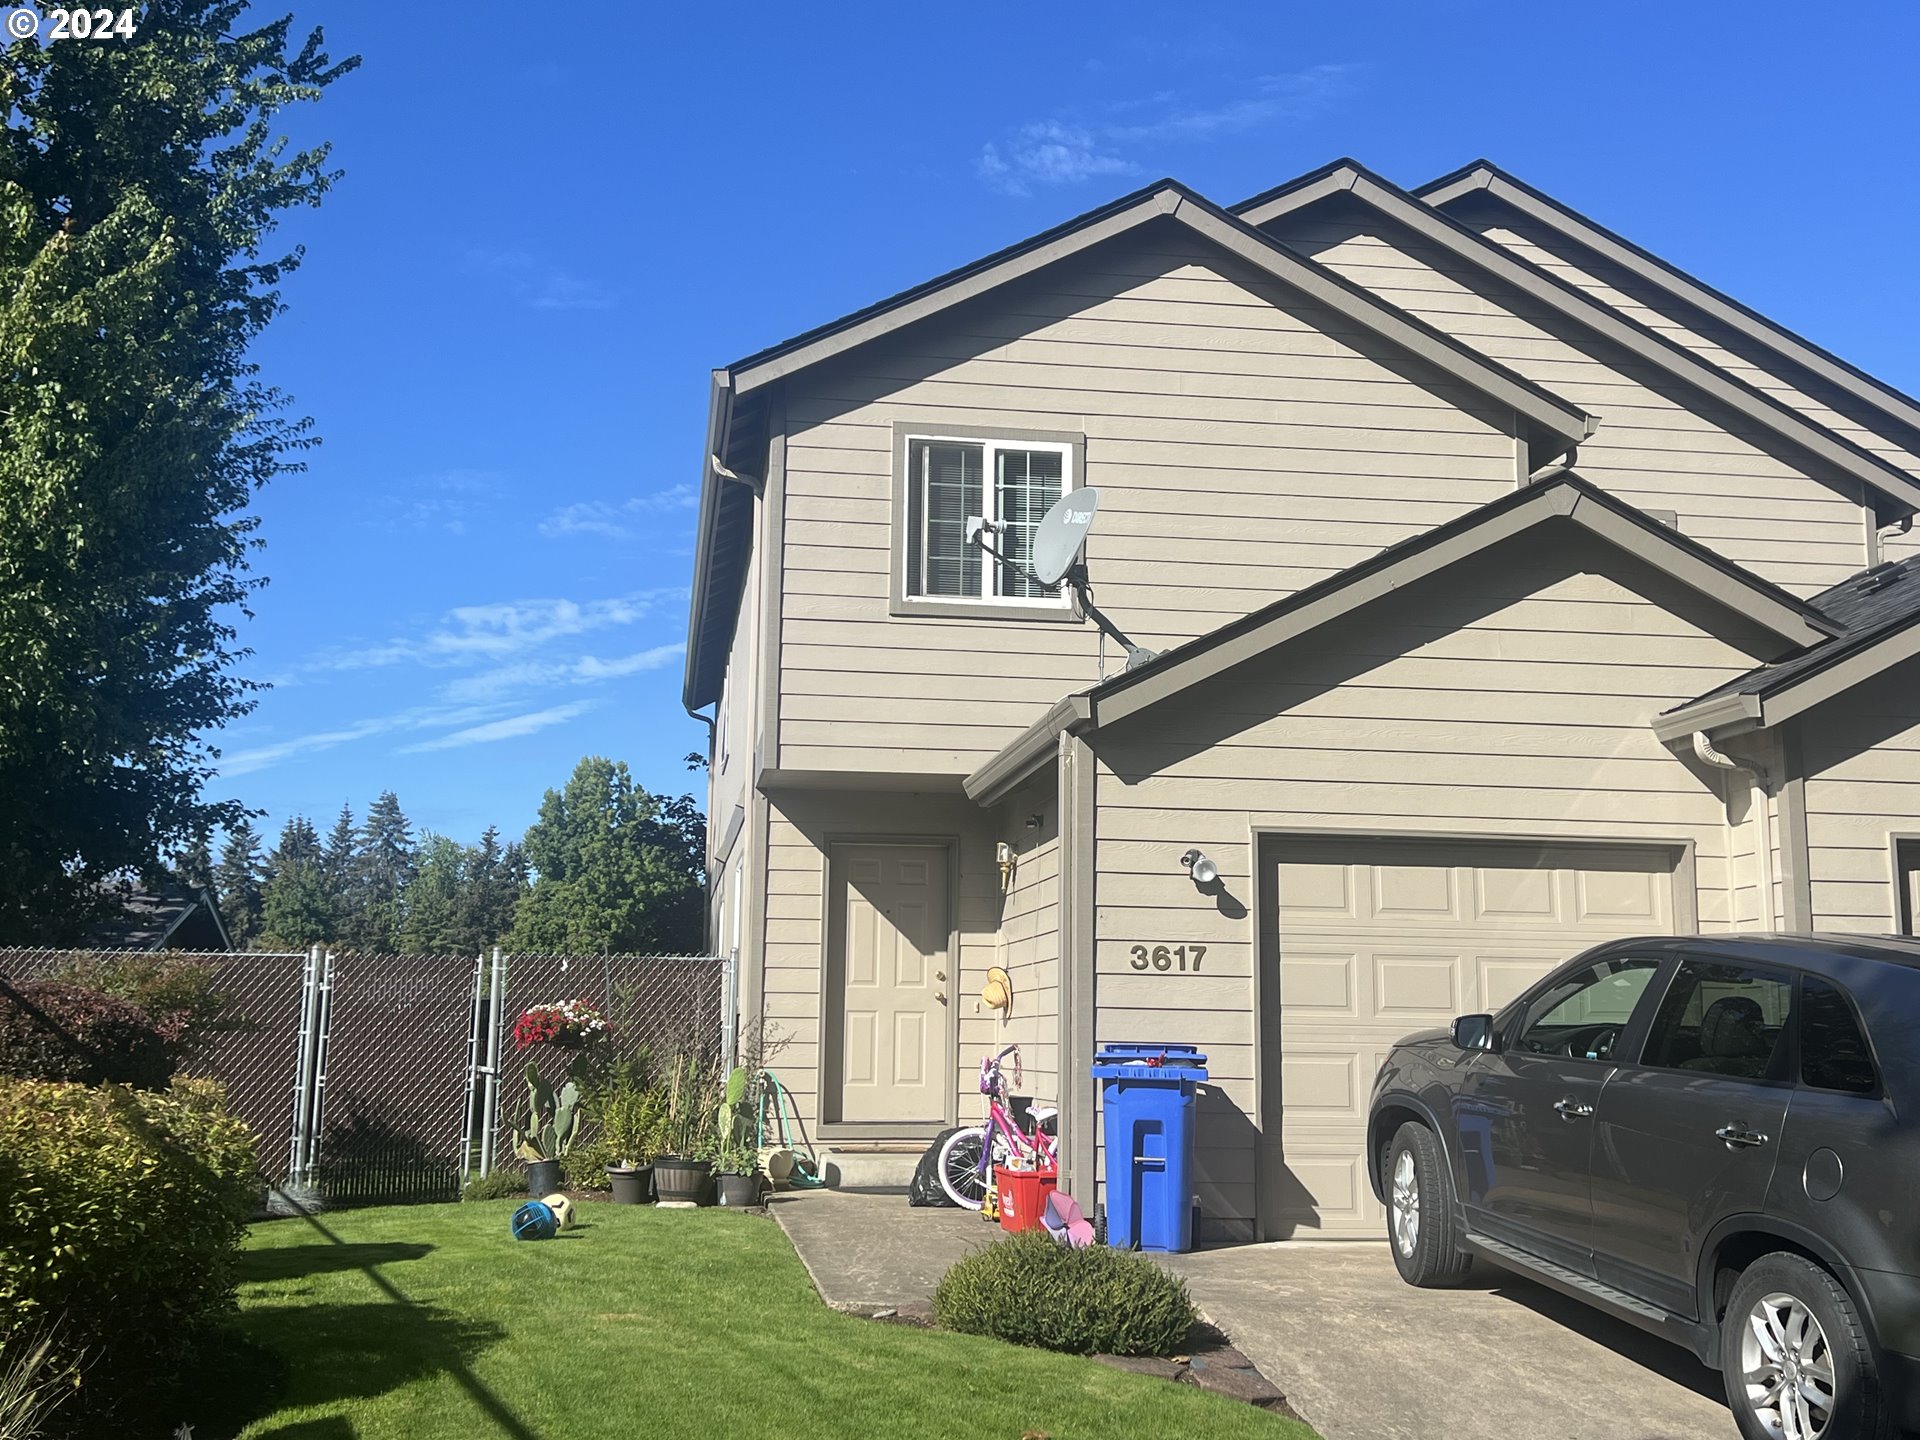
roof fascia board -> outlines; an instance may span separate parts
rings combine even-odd
[[[1579,495],[1568,517],[1589,530],[1739,615],[1743,614],[1799,646],[1814,645],[1835,637],[1834,627],[1815,624],[1810,616],[1783,595],[1776,597],[1699,558],[1684,547],[1652,533],[1622,513]]]
[[[981,806],[992,806],[1057,756],[1059,736],[1063,733],[1078,733],[1090,724],[1092,709],[1088,694],[1078,691],[1053,704],[1038,720],[963,781],[964,793]]]
[[[1671,743],[1699,731],[1724,736],[1761,728],[1761,703],[1758,696],[1750,694],[1727,694],[1695,704],[1689,704],[1654,718],[1652,728],[1657,739],[1664,743]]]
[[[737,391],[745,393],[1006,284],[1130,230],[1177,207],[1181,197],[1171,189],[1159,189],[1144,196],[1135,203],[1033,249],[1018,253],[997,264],[963,277],[894,308],[881,311],[860,322],[762,362],[739,369],[732,377]]]
[[[1675,376],[1729,409],[1763,426],[1817,459],[1907,505],[1920,509],[1920,485],[1896,468],[1700,358],[1561,281],[1372,174],[1354,167],[1351,194],[1389,218],[1627,350],[1630,354]],[[1307,204],[1291,192],[1249,205],[1240,218],[1260,226]]]
[[[707,609],[719,487],[725,482],[715,468],[733,394],[727,372],[718,369],[711,374],[708,424],[701,465],[701,482],[683,683],[683,706],[691,712],[707,701],[696,698],[702,654],[701,633]]]
[[[1555,487],[1481,524],[1420,550],[1301,607],[1287,611],[1190,657],[1110,695],[1094,695],[1094,720],[1099,727],[1115,723],[1349,613],[1363,605],[1426,578],[1505,539],[1520,534],[1553,514],[1566,514],[1568,492]]]
[[[1849,656],[1761,700],[1761,724],[1768,728],[1793,718],[1908,659],[1920,654],[1920,619],[1907,624]]]
[[[1456,376],[1504,406],[1510,407],[1549,432],[1574,442],[1588,438],[1597,427],[1597,418],[1546,393],[1520,377],[1340,277],[1325,267],[1302,257],[1225,213],[1184,198],[1172,214],[1196,233],[1337,314],[1362,325],[1429,364]]]
[[[1481,189],[1634,274],[1662,288],[1730,328],[1772,348],[1783,357],[1911,427],[1920,429],[1920,402],[1908,396],[1566,206],[1482,161],[1466,172],[1412,192],[1431,206],[1440,208]]]

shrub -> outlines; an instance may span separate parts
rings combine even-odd
[[[215,969],[211,963],[157,952],[104,952],[75,957],[50,978],[114,996],[142,1008],[179,1060],[201,1054],[211,1037],[252,1028],[230,1012],[228,997],[215,989]]]
[[[993,1336],[1013,1343],[1073,1353],[1108,1353],[1122,1355],[1167,1355],[1181,1351],[1197,1316],[1183,1281],[1141,1255],[1094,1245],[1080,1250],[1060,1245],[1042,1230],[1012,1234],[969,1255],[950,1268],[934,1290],[933,1305],[937,1323],[955,1331]]]
[[[527,1193],[527,1178],[524,1170],[507,1168],[495,1170],[486,1175],[474,1175],[468,1179],[462,1189],[460,1198],[464,1202],[490,1201],[518,1196]]]
[[[54,1418],[49,1435],[123,1434],[172,1427],[167,1411],[170,1384],[205,1321],[232,1306],[238,1247],[255,1194],[254,1141],[247,1127],[220,1107],[218,1087],[202,1081],[164,1093],[0,1078],[0,1363],[15,1364],[34,1334],[55,1333],[57,1365],[80,1371],[79,1387]]]
[[[172,1074],[176,1057],[167,1040],[138,1006],[101,992],[57,981],[40,981],[0,986],[0,1076],[88,1084],[120,1083],[151,1090],[164,1089]]]

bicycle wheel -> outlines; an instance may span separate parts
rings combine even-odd
[[[943,1190],[957,1207],[978,1211],[982,1206],[987,1184],[982,1162],[986,1133],[983,1126],[955,1131],[942,1147],[938,1160],[938,1172]]]

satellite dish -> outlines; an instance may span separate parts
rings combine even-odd
[[[1036,529],[1031,549],[1032,570],[1038,582],[1049,587],[1056,586],[1073,566],[1085,543],[1099,504],[1098,489],[1083,487],[1066,493],[1051,507]]]

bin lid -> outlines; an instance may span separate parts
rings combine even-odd
[[[1091,1068],[1092,1078],[1145,1086],[1170,1085],[1185,1083],[1203,1083],[1209,1080],[1209,1073],[1203,1065],[1172,1063],[1161,1066],[1147,1065],[1136,1058],[1112,1063],[1097,1062]]]
[[[1154,1044],[1129,1042],[1104,1045],[1097,1048],[1094,1063],[1103,1065],[1159,1061],[1167,1065],[1182,1066],[1204,1066],[1208,1058],[1193,1045],[1164,1043]]]

